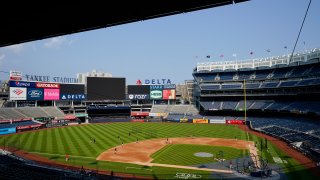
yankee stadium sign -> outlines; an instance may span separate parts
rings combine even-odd
[[[27,81],[34,81],[45,82],[49,82],[66,83],[78,83],[78,79],[76,78],[60,77],[41,76],[37,75],[30,75],[26,74],[25,76],[27,79]]]

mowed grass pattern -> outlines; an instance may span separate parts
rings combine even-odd
[[[246,140],[248,139],[258,143],[257,147],[260,147],[260,138],[253,135],[249,135],[235,126],[227,125],[205,124],[169,123],[109,123],[105,124],[92,124],[76,126],[70,126],[58,128],[46,129],[38,131],[28,132],[6,136],[0,136],[0,146],[9,146],[35,153],[52,160],[80,167],[82,166],[97,169],[102,169],[116,172],[133,173],[159,179],[171,179],[175,177],[175,173],[182,172],[201,174],[203,179],[211,179],[210,172],[182,169],[159,167],[155,166],[151,167],[141,166],[132,164],[98,161],[95,160],[99,154],[108,149],[121,144],[121,140],[124,143],[135,142],[138,137],[140,141],[147,139],[173,137],[202,137],[225,138],[234,138]],[[289,175],[289,178],[303,178],[314,179],[313,174],[308,171],[300,164],[270,143],[269,146],[269,151],[263,150],[262,155],[267,158],[269,162],[273,162],[272,157],[275,156],[287,161],[289,163],[277,164],[283,167],[285,173]],[[65,154],[69,154],[70,161],[65,162]],[[91,143],[91,138],[95,138],[96,143]],[[168,155],[168,159],[173,157]]]
[[[194,124],[186,124],[136,123],[111,123],[109,124],[93,124],[78,126],[72,126],[61,128],[56,128],[33,132],[29,132],[22,134],[15,134],[6,138],[6,144],[32,152],[48,153],[53,154],[59,154],[63,155],[66,154],[89,157],[96,157],[105,150],[121,144],[121,140],[124,143],[134,142],[137,138],[140,140],[155,138],[176,137],[187,137],[192,135],[194,137],[207,137],[230,138],[236,137],[239,139],[245,139],[245,135],[243,131],[236,130],[237,128],[233,126]],[[91,138],[95,138],[96,143],[91,143]],[[0,142],[0,143],[4,143],[4,141]]]
[[[248,155],[248,150],[232,148],[230,147],[215,146],[201,145],[179,144],[171,144],[173,145],[168,145],[164,147],[157,152],[152,155],[153,163],[170,164],[190,166],[191,165],[205,164],[207,163],[218,162],[214,158],[223,157],[218,155],[222,150],[224,159],[228,160],[246,156]],[[198,157],[193,154],[198,153],[199,152],[204,152],[213,154],[213,157]]]

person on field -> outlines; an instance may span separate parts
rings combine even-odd
[[[67,153],[66,155],[66,161],[70,160],[69,159],[69,155]]]
[[[117,152],[117,148],[114,149],[114,154],[118,153]]]

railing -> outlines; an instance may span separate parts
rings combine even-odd
[[[291,62],[290,61],[290,55],[286,55],[273,57],[262,58],[258,58],[246,60],[229,61],[207,62],[205,62],[197,63],[197,66],[196,71],[198,72],[207,71],[222,70],[233,69],[234,70],[246,68],[253,69],[257,67],[271,67],[275,65],[279,65],[282,64],[287,65],[290,63],[299,62],[305,62],[320,57],[320,49],[316,48],[315,49],[302,53],[298,53],[294,54]]]

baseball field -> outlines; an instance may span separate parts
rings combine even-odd
[[[57,163],[86,168],[99,171],[133,174],[137,176],[158,179],[167,179],[178,178],[182,175],[188,174],[189,179],[194,178],[210,179],[215,178],[227,177],[228,172],[211,171],[201,167],[206,167],[209,163],[214,163],[219,166],[219,160],[223,159],[226,162],[235,164],[236,160],[248,156],[251,151],[240,146],[234,146],[234,144],[243,144],[251,142],[251,146],[256,146],[257,154],[261,155],[268,162],[268,166],[276,168],[280,173],[285,175],[288,179],[315,179],[314,175],[307,169],[278,148],[271,142],[244,131],[235,126],[229,125],[199,124],[169,123],[109,123],[105,124],[93,124],[47,129],[10,135],[8,136],[1,136],[0,146],[5,147],[12,147],[26,151],[31,154],[35,154]],[[149,155],[143,159],[139,154],[148,153]],[[204,156],[194,156],[198,153],[206,155]],[[156,143],[161,144],[157,147],[151,143]],[[66,162],[66,154],[69,158]]]

